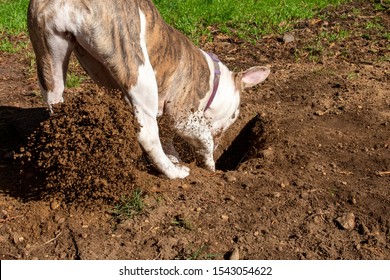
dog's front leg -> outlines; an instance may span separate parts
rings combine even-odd
[[[140,130],[138,134],[138,140],[144,150],[148,155],[156,167],[164,174],[170,179],[183,178],[189,175],[189,168],[183,166],[179,166],[172,163],[168,157],[164,152],[162,146],[159,136],[159,131],[158,126],[155,115],[150,112],[151,111],[140,103],[132,101],[133,105],[135,114],[139,122],[140,126]]]
[[[156,80],[150,79],[151,75],[150,71],[154,70],[144,66],[139,69],[140,74],[138,82],[131,90],[128,94],[126,99],[131,102],[134,110],[134,113],[140,125],[140,130],[138,134],[138,140],[144,150],[148,155],[158,169],[170,179],[183,178],[189,175],[189,168],[183,166],[179,166],[172,163],[164,152],[162,146],[159,135],[159,130],[157,121],[158,105],[158,94]]]

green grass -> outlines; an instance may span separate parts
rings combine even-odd
[[[10,40],[9,35],[17,36],[23,33],[25,34],[27,29],[26,20],[26,16],[28,4],[29,0],[0,0],[0,51],[12,53],[17,52],[25,48],[27,44],[27,40]]]
[[[0,34],[6,33],[12,35],[17,35],[27,30],[26,19],[27,15],[27,11],[29,0],[0,0]]]
[[[220,30],[227,33],[232,32],[244,39],[255,39],[260,37],[265,34],[274,33],[281,33],[287,31],[292,27],[291,22],[298,19],[305,19],[314,17],[319,10],[330,5],[335,5],[348,1],[342,0],[310,0],[306,1],[298,0],[245,0],[241,1],[233,0],[183,0],[179,1],[165,0],[155,0],[154,2],[167,22],[183,32],[188,36],[195,41],[201,36],[210,34],[210,26],[216,26]]]
[[[116,205],[112,211],[113,220],[119,223],[129,219],[131,219],[136,215],[141,214],[144,209],[145,205],[144,203],[143,196],[142,198],[143,192],[140,190],[135,190],[131,196],[129,197],[125,196],[121,197],[120,202]]]
[[[66,83],[66,87],[69,88],[78,88],[85,79],[85,77],[79,74],[69,71],[67,75]]]
[[[281,33],[292,27],[291,23],[295,20],[300,19],[305,19],[314,17],[319,10],[330,5],[335,5],[348,1],[346,0],[309,0],[305,1],[299,0],[244,0],[240,1],[234,0],[153,0],[165,20],[172,25],[183,32],[193,40],[196,41],[202,36],[209,36],[211,31],[211,26],[227,33],[234,33],[244,39],[255,39],[265,34],[274,33]],[[0,34],[4,33],[15,35],[26,31],[26,14],[29,0],[0,0]]]

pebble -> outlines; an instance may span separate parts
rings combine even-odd
[[[281,193],[279,192],[274,192],[272,195],[273,198],[277,198],[281,197]]]
[[[290,186],[290,183],[286,180],[287,181],[283,181],[280,183],[280,187],[282,188],[285,188]]]
[[[295,41],[295,37],[291,34],[290,33],[286,33],[285,35],[284,33],[282,40],[283,38],[283,41],[285,44],[290,43]]]
[[[13,237],[13,240],[15,244],[19,243],[24,241],[24,236],[23,238],[20,234],[16,233],[15,233]]]
[[[239,250],[236,246],[231,253],[231,256],[230,254],[229,260],[238,260],[240,259]]]
[[[55,210],[59,208],[60,207],[60,203],[56,200],[53,200],[50,204],[50,208],[53,210]]]
[[[190,187],[187,183],[184,183],[182,184],[178,187],[184,189],[182,190],[186,190],[190,189]]]
[[[356,223],[355,219],[355,215],[352,213],[348,213],[344,215],[337,218],[336,220],[337,222],[341,227],[342,228],[346,230],[353,230],[355,227]]]
[[[225,221],[226,221],[230,218],[226,215],[221,215],[221,219]]]

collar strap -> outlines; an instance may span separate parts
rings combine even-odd
[[[218,89],[219,85],[220,77],[221,73],[219,65],[220,60],[218,58],[215,54],[211,53],[207,53],[211,58],[213,60],[214,66],[214,77],[213,90],[211,95],[204,110],[205,111],[209,108],[214,99]]]

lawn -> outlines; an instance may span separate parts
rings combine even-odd
[[[240,1],[234,0],[155,0],[154,2],[164,18],[167,22],[183,32],[193,40],[196,41],[201,35],[209,35],[211,31],[210,28],[212,26],[226,33],[234,33],[244,39],[255,39],[265,34],[274,33],[281,33],[286,31],[291,28],[293,20],[311,18],[323,8],[330,5],[336,5],[347,1],[345,0],[311,0],[307,1],[297,0],[244,0]],[[0,0],[0,34],[2,34],[2,40],[6,40],[4,33],[15,35],[26,32],[26,13],[29,0]]]

